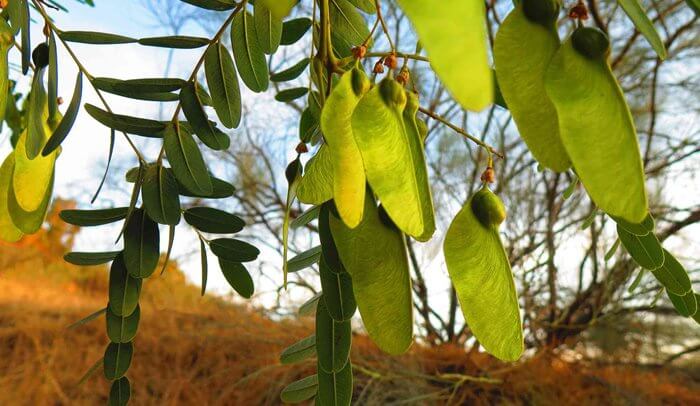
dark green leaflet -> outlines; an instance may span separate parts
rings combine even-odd
[[[200,231],[210,233],[216,233],[225,234],[236,233],[242,230],[246,223],[237,216],[217,209],[206,207],[194,207],[184,211],[184,217],[187,223],[198,229]]]
[[[205,242],[200,236],[200,250],[201,270],[202,274],[201,287],[201,294],[203,297],[206,292],[206,289],[208,277],[208,264],[206,246]]]
[[[235,60],[242,80],[251,91],[258,92],[265,91],[268,87],[268,70],[265,56],[259,44],[255,31],[253,16],[247,12],[241,12],[233,20],[231,31],[231,39]]]
[[[171,48],[182,49],[192,49],[201,47],[206,45],[210,42],[207,38],[184,36],[167,36],[163,37],[158,37],[144,38],[137,40],[140,45],[150,46]]]
[[[316,349],[318,357],[319,371],[334,372],[341,371],[349,362],[349,356],[352,338],[350,320],[339,322],[335,321],[328,312],[324,300],[320,300],[317,306],[316,313]]]
[[[107,263],[114,260],[121,251],[113,251],[111,252],[73,252],[67,253],[64,257],[65,261],[75,265],[85,266],[98,265]]]
[[[180,0],[189,4],[205,9],[219,11],[230,10],[236,7],[236,3],[232,0]]]
[[[229,261],[220,258],[219,262],[221,270],[225,278],[231,287],[243,297],[248,298],[252,297],[254,290],[254,283],[251,276],[243,264]]]
[[[632,223],[624,219],[619,217],[611,216],[612,219],[622,228],[628,232],[639,236],[643,236],[649,233],[654,231],[655,227],[655,220],[649,213],[642,222],[638,224]]]
[[[319,236],[321,243],[323,258],[330,271],[334,273],[346,272],[341,262],[337,248],[331,232],[329,222],[331,213],[336,211],[332,203],[326,203],[321,206],[321,210],[319,216]]]
[[[235,190],[234,186],[227,182],[221,179],[211,176],[210,175],[210,180],[212,184],[212,192],[206,195],[194,193],[183,186],[185,185],[180,184],[180,195],[190,197],[201,197],[213,199],[219,199],[231,197],[234,194]]]
[[[118,131],[149,137],[159,138],[163,136],[162,133],[166,126],[162,123],[158,121],[116,114],[108,112],[90,104],[85,104],[85,109],[95,120],[108,127]]]
[[[221,238],[210,241],[210,248],[215,255],[221,259],[232,262],[247,262],[254,261],[261,252],[255,247],[245,242],[238,240],[227,238]]]
[[[347,272],[335,273],[330,270],[323,257],[321,257],[319,266],[321,282],[323,293],[323,300],[329,314],[335,321],[343,321],[350,320],[354,313],[357,307],[352,288],[353,289],[351,277]]]
[[[58,81],[58,71],[57,50],[55,36],[53,30],[51,30],[48,37],[49,55],[48,93],[48,118],[49,122],[53,122],[56,118],[56,115],[58,111],[58,97],[57,93]],[[79,70],[79,76],[82,74]]]
[[[108,308],[106,312],[106,328],[107,334],[111,342],[116,343],[126,343],[132,341],[137,332],[140,319],[140,307],[138,306],[130,316],[121,316],[117,315]]]
[[[65,41],[90,44],[124,44],[137,42],[136,39],[124,36],[114,34],[88,31],[63,31],[58,33],[59,37]]]
[[[254,19],[255,31],[262,51],[267,54],[272,54],[276,51],[280,44],[282,29],[282,20],[274,15],[263,2],[256,2],[254,6]]]
[[[651,232],[641,236],[629,233],[618,224],[617,231],[622,244],[637,264],[644,268],[652,271],[661,267],[664,263],[664,252],[657,237]]]
[[[131,390],[130,383],[127,377],[123,377],[114,381],[112,384],[109,395],[108,404],[110,406],[125,406],[128,404],[131,394]]]
[[[299,137],[302,142],[307,143],[311,141],[319,131],[319,122],[317,116],[316,118],[309,107],[303,111],[300,119],[299,132]]]
[[[23,75],[26,75],[30,67],[31,51],[30,26],[30,21],[29,0],[22,0],[21,15],[21,39],[22,51],[21,55],[22,67],[22,71]]]
[[[144,182],[142,186],[142,198],[146,212],[151,219],[161,224],[174,225],[178,224],[180,220],[180,205],[178,187],[177,181],[171,171],[161,165],[154,165],[147,168],[144,178]]]
[[[331,24],[334,29],[332,33],[333,39],[333,46],[341,56],[348,56],[353,46],[360,44],[369,36],[369,30],[363,16],[346,0],[330,0],[330,16]]]
[[[124,263],[123,254],[120,253],[115,259],[111,266],[109,280],[109,308],[115,314],[122,316],[127,316],[132,314],[135,310],[138,304],[142,280],[131,277],[128,273]]]
[[[312,21],[311,19],[303,17],[286,21],[283,25],[282,34],[280,44],[283,45],[291,45],[295,43],[300,40],[309,29],[311,27]]]
[[[310,316],[316,312],[317,305],[321,299],[323,293],[318,293],[311,298],[299,307],[298,314],[301,317],[306,316]]]
[[[178,78],[149,78],[122,80],[113,78],[103,77],[93,78],[93,83],[98,89],[117,94],[123,93],[128,94],[148,94],[167,93],[180,90],[187,82]]]
[[[696,314],[698,309],[698,304],[696,295],[692,292],[689,292],[684,295],[680,296],[667,291],[668,296],[677,312],[684,317],[688,317],[692,316]]]
[[[290,81],[295,79],[299,77],[307,68],[311,59],[305,58],[300,61],[294,65],[290,67],[279,72],[274,73],[270,75],[270,80],[274,82],[281,82]]]
[[[124,260],[128,271],[130,275],[136,278],[147,278],[153,273],[158,263],[160,242],[158,225],[149,217],[144,209],[135,209],[127,223],[124,234]]]
[[[297,272],[318,263],[321,257],[321,246],[319,245],[301,253],[292,258],[288,260],[287,269],[288,272]]]
[[[372,14],[376,13],[376,9],[375,4],[372,0],[347,0],[357,8],[368,14]]]
[[[165,257],[161,271],[161,275],[164,273],[167,268],[171,256],[172,248],[173,248],[176,229],[176,226],[169,226],[168,239],[167,248]]]
[[[308,93],[308,88],[304,87],[299,87],[295,88],[286,89],[281,91],[275,95],[275,99],[280,102],[289,102],[302,97]]]
[[[115,222],[126,218],[128,207],[120,207],[116,208],[92,210],[64,210],[59,213],[60,218],[64,221],[70,224],[80,226],[98,226]]]
[[[110,143],[107,163],[101,180],[91,200],[91,203],[94,203],[98,196],[106,180],[109,170],[113,154],[114,149],[115,139],[116,138],[114,129],[110,129]]]
[[[235,128],[239,126],[241,119],[241,97],[238,78],[233,60],[227,49],[221,44],[216,44],[208,48],[205,55],[205,70],[208,87],[211,92],[213,106],[222,124],[228,128]]]
[[[82,72],[79,71],[76,80],[73,96],[64,116],[44,146],[42,153],[43,156],[47,156],[57,148],[58,148],[68,135],[74,124],[79,111],[82,95]],[[49,97],[49,102],[51,99],[51,94]],[[51,114],[50,117],[54,117]]]
[[[315,335],[312,335],[299,341],[283,350],[280,356],[280,363],[284,365],[296,363],[308,359],[316,354],[315,347],[315,343],[316,339]]]
[[[300,403],[310,399],[317,394],[318,388],[318,380],[317,375],[312,375],[292,383],[283,389],[280,395],[281,400],[287,403]]]
[[[67,329],[71,329],[79,327],[84,325],[98,318],[107,312],[108,308],[104,308],[94,312],[80,320],[68,326]]]
[[[31,160],[39,155],[43,147],[46,140],[45,127],[44,111],[47,101],[46,91],[44,87],[43,80],[45,69],[41,68],[36,72],[33,79],[29,101],[29,107],[27,128],[26,151],[27,158]]]
[[[296,218],[290,223],[290,228],[294,229],[305,226],[312,221],[317,218],[318,218],[321,206],[313,206],[304,212]]]
[[[664,262],[662,266],[652,272],[659,282],[662,285],[671,293],[678,295],[683,295],[692,291],[692,285],[689,277],[683,266],[671,253],[664,249]]]
[[[133,355],[133,344],[129,342],[127,343],[110,343],[105,351],[104,360],[104,375],[109,380],[115,380],[121,378],[129,368]]]
[[[328,373],[319,368],[318,374],[318,393],[317,397],[319,405],[348,406],[351,404],[353,383],[352,370],[352,364],[348,361],[344,368],[338,372],[334,373]]]
[[[180,100],[183,111],[193,131],[204,144],[215,150],[226,150],[230,145],[230,140],[226,135],[216,129],[214,123],[209,120],[204,109],[196,90],[194,82],[189,82],[180,90]],[[182,126],[181,132],[187,130],[186,126]]]
[[[187,132],[183,131],[177,126],[168,126],[168,128],[164,133],[164,150],[177,180],[181,184],[191,193],[198,195],[206,195],[212,193],[213,189],[212,183],[205,163],[199,148],[191,135]]]

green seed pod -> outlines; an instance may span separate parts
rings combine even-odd
[[[393,230],[397,229],[397,227],[393,220],[390,217],[383,206],[384,205],[379,205],[378,210],[379,220],[380,218],[381,223],[385,225],[387,227]]]
[[[522,4],[523,6],[523,11],[526,17],[533,22],[544,26],[548,28],[552,27],[558,16],[560,7],[558,0],[523,0]]]
[[[49,65],[49,47],[47,43],[41,43],[32,51],[32,56],[33,62],[37,69],[41,69]]]
[[[355,94],[359,96],[363,95],[369,90],[371,85],[369,80],[365,74],[359,68],[354,68],[352,71],[352,87]]]
[[[399,83],[392,79],[386,78],[379,84],[380,88],[380,93],[384,101],[388,105],[397,105],[402,111],[407,102],[406,94],[403,88]]]
[[[571,38],[573,47],[580,53],[590,59],[598,59],[609,54],[610,50],[610,43],[607,35],[597,28],[589,27],[580,27],[575,30]]]
[[[500,198],[493,193],[488,187],[485,186],[475,194],[472,200],[471,207],[474,214],[483,225],[488,228],[496,228],[506,219],[506,210]]]
[[[290,185],[295,181],[297,177],[301,175],[301,164],[298,157],[290,163],[287,167],[285,171],[285,175],[287,180]]]

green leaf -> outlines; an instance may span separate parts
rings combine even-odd
[[[628,289],[628,293],[632,294],[634,292],[641,282],[646,272],[645,268],[641,268],[637,275]]]
[[[178,224],[180,220],[180,204],[177,181],[171,171],[159,164],[149,166],[146,170],[142,187],[142,199],[146,213],[154,221],[161,224],[172,225]]]
[[[308,400],[315,396],[318,390],[318,382],[317,375],[312,375],[290,384],[282,390],[280,397],[283,402],[294,404]]]
[[[98,226],[116,222],[126,218],[128,211],[128,207],[119,207],[115,208],[90,210],[62,210],[59,214],[60,218],[67,223],[74,225],[83,227]]]
[[[79,71],[77,77],[72,98],[64,116],[46,143],[42,151],[42,156],[46,157],[54,151],[60,146],[72,129],[79,111],[82,95],[82,72]],[[48,99],[51,100],[51,95]]]
[[[337,372],[342,370],[349,362],[349,357],[352,337],[351,330],[351,325],[349,320],[338,322],[333,319],[328,312],[324,299],[317,304],[316,315],[316,348],[318,359],[319,371],[332,372]]]
[[[549,62],[560,46],[560,41],[554,25],[548,26],[530,20],[525,14],[521,3],[511,12],[499,28],[494,45],[494,58],[496,75],[501,93],[512,115],[521,136],[534,156],[540,164],[557,172],[563,172],[572,165],[560,138],[557,113],[545,90],[544,77]]]
[[[692,285],[688,274],[683,266],[671,253],[664,249],[663,252],[664,258],[664,262],[662,266],[652,272],[662,286],[663,286],[671,293],[682,296],[692,291]]]
[[[138,95],[148,95],[178,91],[188,82],[178,78],[149,78],[122,80],[113,78],[101,77],[96,77],[92,82],[98,89],[112,93],[130,97]]]
[[[67,253],[64,257],[65,261],[75,265],[84,266],[91,266],[104,264],[113,261],[121,251],[112,251],[110,252],[73,252]]]
[[[468,326],[484,349],[499,359],[506,361],[516,361],[520,356],[524,349],[522,328],[517,294],[508,258],[502,246],[497,227],[486,228],[475,214],[472,205],[475,194],[465,205],[453,220],[447,232],[443,248],[448,271]]]
[[[297,195],[298,199],[303,203],[317,205],[327,201],[333,198],[333,189],[332,166],[330,151],[326,145],[322,145],[314,157],[307,162],[303,176],[298,186]]]
[[[334,373],[328,373],[319,368],[318,373],[318,393],[317,397],[319,405],[348,406],[351,404],[353,388],[352,363],[348,361],[344,368],[338,372]]]
[[[160,241],[158,225],[147,214],[145,210],[141,209],[135,209],[128,221],[124,234],[124,258],[126,266],[130,275],[136,278],[147,278],[153,273],[158,263],[160,251]]]
[[[14,185],[10,185],[7,196],[7,210],[9,213],[11,221],[18,230],[25,234],[32,234],[39,230],[43,224],[53,193],[54,179],[53,169],[50,175],[49,182],[43,196],[40,196],[39,204],[35,210],[26,210],[19,202],[18,193],[27,192],[32,192],[32,190],[21,189],[17,189],[17,181],[18,167],[15,163],[14,170],[15,181]],[[16,149],[14,155],[17,160],[26,159],[24,155],[19,155]],[[38,157],[33,161],[36,161],[43,158]],[[31,179],[27,184],[32,185]]]
[[[619,247],[620,243],[620,239],[618,237],[611,248],[605,253],[604,260],[607,261],[611,259]]]
[[[312,335],[299,341],[283,350],[280,356],[280,363],[284,365],[296,363],[300,362],[312,357],[316,354],[315,346],[316,336]]]
[[[26,75],[29,70],[31,58],[31,28],[30,30],[31,18],[30,13],[29,0],[22,0],[21,4],[22,4],[20,17],[21,31],[21,58],[22,74]]]
[[[614,221],[622,228],[628,232],[636,235],[643,236],[655,230],[655,221],[653,217],[649,214],[648,214],[641,223],[632,223],[622,218],[611,216]]]
[[[227,182],[221,179],[211,176],[210,175],[210,180],[212,184],[212,192],[208,194],[200,194],[194,193],[190,191],[185,187],[181,184],[179,185],[180,189],[180,195],[190,197],[196,197],[212,199],[221,199],[230,197],[234,194],[235,190],[234,186]]]
[[[179,126],[169,126],[164,133],[164,150],[177,180],[191,193],[197,195],[207,195],[213,193],[213,185],[205,163],[201,153],[193,137],[188,132],[180,130]]]
[[[109,394],[108,405],[111,406],[126,406],[130,400],[131,394],[131,387],[128,378],[124,376],[124,377],[114,381],[111,386]]]
[[[132,314],[137,307],[142,284],[142,280],[131,277],[128,272],[125,264],[123,254],[120,253],[114,260],[110,269],[109,282],[109,309],[115,314],[121,316],[128,316]]]
[[[83,326],[105,314],[108,310],[108,308],[106,307],[101,309],[94,312],[78,321],[73,323],[66,328],[69,329],[73,329],[78,327]]]
[[[353,295],[353,286],[351,278],[347,272],[335,273],[331,270],[323,257],[321,257],[319,266],[321,283],[323,291],[323,301],[330,316],[337,321],[347,321],[351,319],[357,307],[355,299]]]
[[[415,124],[407,124],[403,113],[404,107],[411,112],[417,110],[417,96],[406,93],[398,83],[390,79],[386,79],[366,94],[358,104],[352,116],[352,130],[363,161],[368,182],[391,218],[402,231],[422,241],[428,240],[434,231],[434,214],[423,147]]]
[[[29,108],[27,116],[26,156],[30,161],[38,156],[46,141],[46,117],[44,113],[47,103],[47,97],[43,82],[45,69],[43,68],[35,72],[29,97]]]
[[[230,10],[236,7],[237,3],[233,0],[179,0],[181,1],[204,9],[217,11],[221,11]]]
[[[423,0],[398,0],[398,3],[412,22],[422,45],[426,51],[434,71],[455,99],[467,110],[480,111],[493,102],[493,82],[488,62],[486,33],[485,6],[484,2],[474,1],[450,0],[432,2],[430,7],[426,7]],[[468,62],[464,60],[466,54],[469,58]]]
[[[657,237],[651,232],[643,236],[636,235],[628,232],[618,224],[617,229],[618,236],[622,244],[635,262],[643,268],[653,271],[664,265],[664,251]]]
[[[184,217],[188,224],[203,232],[226,234],[236,233],[242,230],[246,223],[237,216],[217,209],[206,207],[194,207],[187,209],[184,213]]]
[[[239,126],[241,119],[241,97],[238,78],[233,60],[227,49],[222,44],[217,44],[210,47],[205,54],[205,70],[208,86],[212,94],[212,102],[217,114],[223,125],[229,128],[235,128]]]
[[[312,20],[303,16],[302,18],[298,18],[289,20],[283,23],[282,35],[281,36],[280,44],[285,46],[294,44],[300,40],[308,31],[312,24]]]
[[[315,314],[318,302],[321,301],[322,293],[318,293],[311,298],[306,302],[299,307],[298,313],[299,317],[308,316]]]
[[[231,287],[243,297],[248,298],[252,297],[254,290],[254,283],[251,276],[243,264],[226,260],[220,257],[219,262],[221,270],[225,278]]]
[[[262,92],[268,89],[268,70],[265,56],[256,35],[253,17],[249,12],[240,12],[233,20],[231,31],[231,41],[233,48],[234,57],[242,80],[249,89],[254,92]]]
[[[121,378],[126,372],[130,366],[133,354],[133,344],[130,342],[126,343],[110,343],[107,347],[104,356],[104,375],[109,380],[115,380]]]
[[[667,52],[663,41],[660,37],[652,22],[649,18],[638,0],[618,0],[618,4],[619,4],[638,30],[639,30],[654,50],[660,59],[663,60],[667,58]]]
[[[100,77],[92,80],[93,85],[100,90],[113,94],[133,99],[140,100],[167,102],[180,100],[178,95],[169,91],[154,91],[148,92],[146,89],[157,86],[150,86],[140,85],[132,82],[140,82],[143,80],[122,80],[111,78]],[[181,88],[178,85],[177,89]]]
[[[315,117],[310,108],[306,108],[302,113],[300,118],[299,133],[299,137],[301,142],[307,143],[313,140],[317,136],[319,129],[319,123],[317,118]]]
[[[8,100],[12,100],[11,94],[9,76],[9,50],[14,46],[14,36],[10,27],[4,19],[0,19],[0,89],[4,89],[0,93],[0,122],[4,121],[8,107]],[[15,9],[18,6],[14,6]]]
[[[176,230],[176,226],[169,226],[168,239],[167,248],[165,258],[163,262],[163,265],[161,269],[161,276],[165,272],[170,260],[175,237]]]
[[[52,181],[54,174],[55,162],[57,155],[57,151],[45,157],[38,155],[32,159],[28,158],[27,147],[28,149],[28,133],[26,129],[20,136],[15,147],[14,156],[14,168],[12,174],[12,188],[16,198],[16,202],[23,211],[30,212],[36,211],[44,203],[52,185]],[[48,134],[50,130],[47,125],[45,129]]]
[[[678,314],[684,317],[688,317],[693,316],[697,313],[698,307],[697,296],[692,292],[687,293],[683,296],[672,293],[667,290],[667,294]]]
[[[343,265],[352,278],[354,295],[365,327],[370,337],[382,350],[391,354],[401,354],[407,350],[413,339],[413,306],[410,274],[404,239],[403,235],[395,228],[386,226],[380,218],[378,210],[371,193],[366,193],[363,219],[355,229],[351,229],[332,213],[329,217],[330,229]]]
[[[343,75],[334,88],[325,103],[321,115],[320,125],[330,152],[332,168],[333,188],[333,196],[335,204],[342,220],[353,229],[361,221],[363,213],[366,178],[361,154],[356,142],[351,124],[351,117],[362,96],[369,90],[369,82],[363,71],[356,68]]]
[[[310,267],[319,262],[321,255],[321,246],[319,245],[303,252],[288,260],[287,263],[287,272],[291,273],[300,271],[306,268]]]
[[[23,11],[24,5],[22,1],[12,1],[8,2],[7,11],[10,25],[12,29],[11,34],[12,37],[16,36],[19,32],[21,28],[23,21]]]
[[[12,243],[20,240],[24,234],[14,223],[11,217],[8,199],[4,198],[0,198],[0,240]],[[14,153],[10,153],[0,167],[0,196],[7,196],[12,188],[12,175],[14,168]]]
[[[137,304],[137,306],[133,313],[128,316],[121,316],[117,315],[108,308],[106,314],[106,329],[108,337],[112,343],[126,343],[132,341],[137,332],[140,319],[140,308]]]
[[[58,71],[57,48],[54,31],[50,29],[48,37],[49,57],[49,63],[48,67],[49,71],[48,78],[48,115],[49,121],[53,122],[56,118],[56,115],[58,111],[58,96],[57,92],[58,84]],[[81,79],[82,72],[79,71],[78,75]]]
[[[209,120],[198,95],[193,82],[188,82],[180,92],[180,100],[182,109],[193,131],[204,144],[215,150],[226,150],[230,145],[230,138],[216,129],[214,123]],[[180,132],[188,130],[186,126],[181,126]]]
[[[648,212],[643,169],[635,128],[622,92],[607,61],[590,59],[576,51],[570,39],[562,45],[553,58],[545,76],[545,88],[557,111],[561,138],[576,171],[592,200],[605,212],[634,223],[641,222]]]
[[[312,221],[317,218],[321,209],[321,206],[313,206],[304,212],[296,218],[290,223],[290,228],[294,229],[306,226]]]
[[[261,252],[255,247],[245,242],[239,240],[227,238],[221,238],[210,241],[210,247],[213,253],[220,259],[231,262],[247,262],[254,261]]]
[[[282,19],[274,14],[263,1],[257,1],[254,6],[254,22],[256,35],[262,51],[267,54],[272,54],[279,48],[282,32]]]
[[[206,245],[204,239],[200,236],[199,241],[200,239],[200,247],[201,269],[202,273],[201,292],[201,296],[205,295],[206,291],[208,276],[208,261],[207,256]]]
[[[59,37],[65,41],[89,44],[96,44],[100,45],[105,44],[125,44],[138,42],[136,39],[124,36],[114,34],[88,31],[62,31],[58,33]]]
[[[372,0],[349,0],[349,1],[352,5],[366,13],[370,14],[374,14],[376,13],[376,9],[375,4]]]
[[[340,55],[344,57],[351,54],[351,49],[355,46],[361,45],[369,36],[370,31],[364,18],[357,10],[357,9],[346,0],[330,0],[329,9],[332,38],[333,46]]]
[[[282,82],[291,81],[298,78],[307,68],[311,59],[305,58],[288,68],[270,75],[270,80],[274,82]]]
[[[109,128],[122,132],[148,137],[159,138],[163,136],[162,133],[166,126],[162,123],[158,121],[116,114],[108,112],[90,104],[85,104],[85,111],[97,121]]]
[[[333,202],[328,202],[323,204],[319,215],[318,226],[318,233],[322,249],[322,256],[325,261],[325,265],[332,273],[346,273],[340,258],[337,248],[333,239],[330,227],[330,222],[331,212],[336,213]]]
[[[116,137],[114,129],[110,129],[110,143],[108,157],[104,172],[100,182],[91,200],[91,204],[95,202],[106,180],[107,176],[109,172],[111,161],[113,156],[115,141]]]
[[[290,102],[296,99],[300,98],[304,96],[308,93],[308,87],[297,87],[295,88],[286,89],[281,91],[275,95],[275,100],[282,102]]]
[[[138,43],[145,46],[149,46],[182,49],[192,49],[201,47],[209,44],[209,40],[206,38],[186,36],[166,36],[160,37],[142,38],[138,40]]]

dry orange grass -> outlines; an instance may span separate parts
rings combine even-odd
[[[291,366],[280,366],[277,356],[284,347],[312,333],[313,320],[275,322],[253,309],[230,304],[219,298],[199,296],[198,288],[187,285],[181,273],[172,266],[162,278],[153,278],[144,285],[142,320],[135,344],[135,356],[128,374],[133,383],[133,405],[279,405],[279,393],[286,384],[314,372],[314,360]],[[554,355],[542,355],[516,365],[502,364],[481,353],[469,353],[455,346],[425,348],[417,345],[405,356],[391,357],[382,354],[366,336],[355,335],[352,357],[355,368],[355,403],[363,405],[405,404],[416,405],[506,404],[523,405],[623,405],[700,404],[700,385],[680,372],[566,362]],[[0,247],[0,405],[89,405],[105,403],[108,385],[99,370],[82,385],[77,384],[84,372],[100,359],[107,341],[102,317],[72,330],[65,327],[102,307],[106,301],[106,273],[104,268],[83,269],[63,264],[50,254],[42,254],[26,246],[21,250]]]

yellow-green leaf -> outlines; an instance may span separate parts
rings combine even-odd
[[[449,275],[455,288],[467,324],[485,350],[496,357],[506,361],[516,361],[524,351],[523,335],[517,294],[509,262],[501,242],[497,227],[485,227],[475,213],[472,203],[478,195],[473,195],[454,219],[447,232],[444,244],[444,253]],[[491,193],[487,188],[477,193]]]
[[[391,218],[402,231],[411,236],[425,240],[429,238],[434,227],[432,203],[423,148],[415,123],[408,129],[404,120],[403,111],[407,104],[407,99],[410,98],[410,104],[417,104],[417,100],[412,94],[408,95],[398,83],[390,79],[385,79],[362,98],[352,116],[352,129],[364,163],[367,180]]]
[[[260,45],[264,53],[271,54],[276,51],[280,44],[282,32],[282,17],[277,14],[268,6],[266,1],[257,1],[254,6],[254,22],[256,34]],[[279,0],[271,3],[280,3]],[[277,6],[273,5],[272,7],[279,7],[279,4]]]
[[[333,172],[333,197],[338,211],[342,220],[351,228],[356,227],[362,219],[366,179],[361,156],[354,137],[351,122],[351,118],[355,108],[361,98],[369,89],[370,83],[362,70],[356,68],[344,74],[338,82],[328,98],[323,108],[320,122],[323,133],[329,149]]]
[[[333,182],[332,165],[330,151],[327,145],[322,145],[314,157],[307,162],[303,176],[296,192],[298,199],[303,203],[317,205],[329,200],[333,198]]]
[[[42,203],[51,183],[54,171],[55,160],[57,155],[57,150],[45,157],[40,155],[31,160],[27,158],[25,146],[27,139],[27,131],[24,131],[18,140],[14,154],[15,156],[15,164],[12,184],[19,207],[26,211],[36,211]],[[45,130],[49,131],[48,126],[46,126]]]
[[[493,82],[488,62],[486,32],[485,3],[477,0],[454,0],[432,1],[428,6],[424,0],[398,0],[399,4],[413,24],[420,40],[430,59],[431,65],[440,79],[453,96],[465,109],[479,111],[493,102]]]
[[[555,108],[545,91],[544,77],[548,64],[560,45],[559,38],[553,24],[549,27],[531,20],[524,14],[522,3],[514,9],[500,26],[494,44],[494,54],[495,70],[501,92],[521,136],[537,161],[546,167],[558,172],[564,171],[570,167],[570,161],[559,136],[559,125]]]
[[[660,59],[666,59],[667,53],[664,43],[656,29],[638,0],[618,0],[618,4],[619,4],[638,30],[639,30],[654,50]]]
[[[635,129],[627,103],[607,61],[602,58],[589,58],[578,52],[569,38],[561,47],[553,58],[545,76],[545,88],[557,111],[561,138],[576,171],[592,200],[605,212],[633,223],[641,223],[648,211],[643,168]]]
[[[330,212],[330,229],[342,262],[352,279],[354,295],[365,327],[370,337],[382,350],[391,354],[400,354],[406,351],[412,343],[413,335],[413,307],[410,275],[404,237],[397,229],[386,225],[381,221],[377,207],[369,190],[365,198],[363,219],[356,228],[351,229]]]
[[[13,169],[14,169],[14,153],[12,153],[6,157],[0,168],[0,240],[8,242],[15,242],[21,239],[23,235],[23,233],[13,222],[9,212],[7,195],[8,196],[11,186]]]

